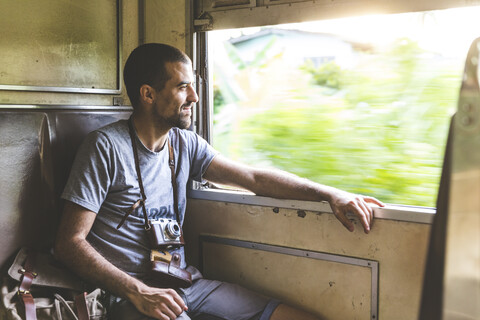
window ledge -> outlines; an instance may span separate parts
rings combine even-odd
[[[263,206],[276,207],[292,209],[332,213],[332,210],[327,202],[321,202],[277,199],[273,198],[258,196],[249,193],[215,189],[201,190],[190,189],[188,192],[188,198],[217,201],[244,204]],[[398,205],[393,205],[387,204],[386,207],[380,208],[374,207],[374,214],[377,219],[383,219],[428,224],[432,224],[436,209],[434,208],[421,207]]]

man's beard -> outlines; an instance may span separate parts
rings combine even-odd
[[[186,129],[190,128],[191,124],[191,115],[184,115],[180,112],[167,118],[159,114],[158,110],[154,109],[152,114],[150,115],[155,118],[157,123],[160,124],[167,125],[171,127],[176,127],[182,129]]]
[[[191,123],[191,116],[183,116],[180,114],[177,115],[166,119],[169,124],[173,127],[176,127],[182,129],[187,129],[190,127]]]

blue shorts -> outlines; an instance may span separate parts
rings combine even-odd
[[[181,314],[177,319],[180,320],[188,320],[201,315],[211,315],[226,320],[269,320],[273,312],[280,303],[280,301],[264,296],[244,288],[238,285],[214,280],[203,279],[199,271],[192,267],[187,268],[191,273],[194,280],[193,284],[190,288],[176,290],[185,302],[188,307],[188,311]],[[109,317],[111,319],[146,320],[150,318],[140,313],[128,300],[114,297],[110,300]]]

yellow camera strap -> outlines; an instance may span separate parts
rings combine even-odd
[[[172,255],[167,251],[165,251],[151,250],[150,259],[152,261],[161,261],[169,263],[172,259]]]

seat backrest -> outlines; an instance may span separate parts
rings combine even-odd
[[[89,132],[121,119],[127,119],[132,111],[66,110],[41,110],[37,109],[25,110],[3,109],[0,113],[0,229],[0,265],[20,247],[25,246],[39,248],[52,245],[62,205],[59,198],[68,177],[69,172],[78,147],[84,138]]]

